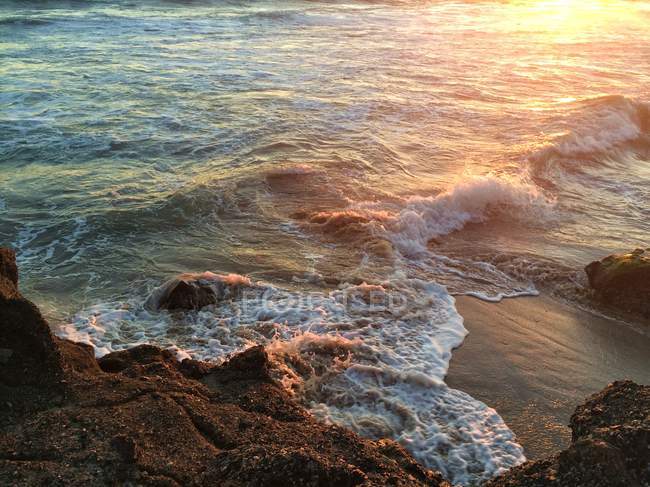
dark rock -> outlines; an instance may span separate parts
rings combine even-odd
[[[0,383],[8,385],[27,384],[36,384],[45,381],[51,384],[62,372],[63,367],[58,349],[54,345],[54,339],[48,325],[34,304],[22,297],[17,287],[18,279],[14,252],[7,249],[0,249],[0,349],[11,350],[4,353],[5,360],[0,363]]]
[[[5,348],[1,349],[0,350],[0,364],[3,365],[8,364],[13,354],[13,350],[9,349],[3,349]]]
[[[167,282],[153,293],[147,302],[147,307],[157,310],[161,309],[176,310],[197,310],[207,306],[216,304],[221,301],[239,296],[244,288],[252,286],[250,282],[246,277],[235,275],[223,276],[206,272],[202,274],[183,274]]]
[[[628,380],[611,384],[602,391],[588,399],[586,403],[578,407],[571,419],[573,438],[571,446],[555,457],[537,462],[528,462],[487,483],[485,487],[629,487],[650,485],[650,386],[640,386]]]
[[[96,361],[89,346],[54,338],[36,308],[18,294],[14,281],[4,275],[4,281],[13,288],[9,296],[0,295],[0,347],[10,350],[9,364],[0,365],[0,485],[68,485],[273,486],[386,485],[451,487],[441,476],[422,467],[394,442],[366,440],[343,428],[319,423],[269,377],[269,358],[263,347],[253,347],[218,366],[187,359],[180,363],[171,352],[147,345],[112,353]]]
[[[110,445],[114,447],[122,461],[129,464],[134,464],[137,460],[139,454],[137,445],[134,439],[124,434],[114,436]]]
[[[18,285],[18,269],[17,269],[15,252],[11,249],[5,248],[0,248],[0,276],[7,278],[11,282],[17,287]]]
[[[144,366],[150,364],[162,362],[169,364],[176,364],[176,360],[171,352],[152,345],[143,344],[121,351],[113,352],[102,357],[97,360],[100,368],[105,372],[116,373],[121,372],[130,367],[137,366]]]
[[[225,382],[233,380],[269,380],[269,360],[268,355],[263,346],[255,346],[233,356],[213,373],[218,374],[221,382]]]
[[[179,371],[186,377],[192,379],[198,380],[206,376],[211,371],[212,367],[204,362],[186,358],[180,364]]]
[[[178,309],[199,309],[217,302],[218,298],[217,291],[210,286],[203,285],[200,281],[189,281],[180,280],[171,287],[165,300],[161,302],[161,308],[173,310]]]
[[[637,249],[630,253],[611,255],[599,261],[594,261],[585,267],[585,271],[588,277],[590,286],[595,292],[596,299],[604,303],[615,307],[623,311],[638,313],[650,318],[650,249]]]
[[[64,340],[54,337],[56,342],[66,359],[66,365],[76,371],[82,373],[99,373],[101,370],[96,360],[93,347],[84,343],[73,342],[68,340]]]

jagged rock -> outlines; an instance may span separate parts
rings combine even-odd
[[[147,305],[150,309],[187,310],[197,310],[207,306],[216,304],[221,301],[239,296],[243,289],[251,286],[250,280],[242,276],[233,274],[227,275],[219,275],[209,272],[199,274],[188,273],[180,275],[168,281],[155,291],[147,301]]]
[[[585,404],[578,407],[572,417],[570,425],[573,433],[571,446],[555,457],[536,462],[528,462],[487,483],[487,487],[642,487],[650,485],[650,386],[640,386],[628,380],[611,384],[602,391],[592,396]]]
[[[62,364],[58,350],[54,345],[54,339],[48,325],[35,305],[22,297],[17,287],[18,275],[14,252],[9,249],[0,249],[0,349],[3,349],[3,359],[0,363],[0,382],[13,385],[24,384],[36,384],[44,381],[51,382],[62,373]]]
[[[219,372],[220,381],[225,382],[235,380],[269,380],[269,362],[268,355],[263,346],[254,346],[232,357],[220,367]]]
[[[96,360],[93,347],[84,343],[73,342],[68,340],[63,340],[55,337],[56,344],[66,358],[65,363],[67,366],[78,372],[91,374],[95,374],[101,371],[100,367]]]
[[[9,367],[0,363],[0,485],[97,485],[242,486],[429,486],[450,487],[440,475],[424,468],[398,445],[388,440],[370,441],[342,428],[319,423],[269,377],[269,358],[263,347],[253,347],[218,366],[187,359],[180,363],[171,352],[147,344],[110,354],[96,361],[89,346],[53,338],[37,309],[19,295],[14,282],[6,272],[1,277],[12,286],[11,295],[0,294],[0,347],[10,350]],[[28,378],[42,373],[36,381],[21,380],[22,366],[28,366]],[[45,374],[47,366],[57,367],[58,374]],[[20,377],[8,377],[8,370]],[[11,268],[0,264],[0,270]]]
[[[113,352],[102,357],[97,360],[99,366],[103,371],[113,373],[122,372],[128,368],[137,366],[141,367],[153,364],[168,364],[176,365],[177,363],[171,352],[152,345],[143,344],[121,351]]]
[[[611,255],[599,261],[594,261],[585,267],[591,288],[595,290],[595,297],[603,303],[614,306],[621,310],[640,314],[650,317],[650,249],[637,249],[630,253]]]
[[[181,362],[179,369],[180,371],[185,377],[193,379],[198,380],[204,377],[209,373],[211,369],[210,365],[200,361],[187,358]]]

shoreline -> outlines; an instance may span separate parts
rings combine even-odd
[[[112,485],[117,481],[125,484],[178,486],[223,484],[228,486],[279,485],[413,486],[452,487],[443,474],[420,465],[403,446],[390,439],[365,439],[348,429],[317,420],[272,377],[272,364],[264,346],[253,346],[216,365],[187,358],[180,362],[170,351],[151,345],[141,345],[95,358],[92,346],[56,337],[36,306],[20,294],[14,252],[0,247],[0,402],[7,406],[0,410],[0,485],[24,485],[56,483]],[[570,419],[572,442],[567,448],[538,462],[527,461],[477,485],[484,487],[551,487],[570,485],[577,487],[646,485],[650,479],[646,466],[650,460],[650,446],[647,433],[650,429],[650,387],[617,380],[576,408]],[[480,303],[464,299],[459,303],[476,338],[464,353],[481,344],[480,327],[470,324],[513,316],[509,307],[519,307],[519,318],[498,329],[506,336],[548,319],[580,329],[556,303],[512,301],[488,311]],[[474,367],[483,360],[489,364],[477,375],[471,366],[451,375],[496,376],[506,368],[514,377],[525,371],[510,348],[514,342],[504,338],[467,363]],[[520,393],[497,407],[507,421],[503,407],[510,404],[514,413],[532,389],[519,380]],[[521,418],[534,430],[540,426],[535,410]],[[545,335],[559,337],[564,328],[555,326]],[[549,358],[538,352],[536,366]],[[535,316],[526,323],[521,320],[521,308],[526,316]],[[570,354],[553,364],[570,361]],[[548,316],[539,317],[540,305]],[[522,422],[512,427],[517,434]],[[552,346],[544,349],[555,356]]]
[[[454,351],[445,382],[451,387],[462,390],[497,410],[506,423],[516,435],[530,461],[547,456],[567,447],[571,440],[571,429],[567,426],[577,403],[615,381],[625,378],[641,383],[650,383],[650,337],[642,334],[625,324],[575,308],[545,294],[534,297],[521,297],[491,303],[467,296],[456,296],[456,306],[469,333],[462,345]]]

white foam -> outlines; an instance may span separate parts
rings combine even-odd
[[[523,454],[513,435],[495,411],[466,394],[449,388],[443,383],[453,348],[461,344],[467,332],[450,296],[444,287],[397,272],[386,281],[353,285],[346,284],[331,292],[298,293],[256,282],[250,289],[251,293],[187,314],[150,313],[141,303],[109,303],[91,308],[76,316],[73,324],[62,329],[60,335],[90,343],[101,354],[137,343],[150,342],[173,348],[175,353],[200,359],[221,360],[228,354],[258,343],[266,343],[275,365],[276,376],[285,387],[304,399],[315,414],[324,420],[348,426],[367,437],[390,437],[400,442],[427,466],[439,469],[453,481],[468,484],[487,478],[524,460]]]
[[[536,186],[520,179],[492,176],[488,175],[466,178],[439,195],[427,197],[415,196],[408,198],[405,206],[393,220],[386,224],[387,237],[404,256],[415,256],[426,253],[427,244],[431,239],[442,236],[461,229],[468,223],[486,221],[493,213],[504,214],[516,219],[530,219],[548,216],[553,203],[543,195]]]
[[[545,161],[554,153],[566,158],[587,156],[606,153],[626,143],[636,140],[644,134],[644,127],[650,114],[650,105],[619,96],[611,96],[591,101],[589,108],[581,113],[574,115],[575,119],[571,121],[572,127],[549,145],[541,149],[530,157],[534,161]]]
[[[477,291],[468,291],[463,294],[467,296],[475,297],[484,301],[489,302],[497,303],[507,298],[511,298],[531,296],[538,296],[540,292],[533,288],[528,289],[530,290],[507,292],[503,293],[491,294],[486,293]]]
[[[79,262],[87,248],[86,238],[92,229],[84,217],[77,217],[68,221],[59,229],[57,223],[39,224],[33,223],[25,224],[19,231],[15,240],[12,245],[17,251],[17,260],[20,265],[27,268],[38,266],[42,272],[42,267],[57,267],[74,262]]]

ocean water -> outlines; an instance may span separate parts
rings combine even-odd
[[[591,260],[612,252],[648,245],[650,203],[650,3],[642,1],[331,2],[103,1],[1,2],[0,13],[0,243],[17,248],[22,290],[42,307],[59,334],[94,344],[99,355],[138,343],[154,342],[188,356],[215,361],[257,342],[269,346],[279,380],[322,419],[348,426],[368,437],[393,437],[422,462],[464,485],[471,485],[525,459],[515,437],[494,410],[443,382],[451,355],[467,333],[454,305],[454,295],[468,294],[491,300],[534,294],[544,287],[580,286],[579,270]],[[155,310],[156,289],[181,272],[226,285],[243,284],[247,292],[199,312],[172,314]]]

